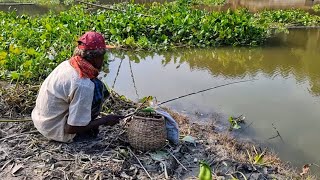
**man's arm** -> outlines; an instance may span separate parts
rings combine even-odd
[[[107,125],[112,126],[118,123],[119,123],[120,120],[124,118],[124,116],[114,115],[110,115],[100,118],[96,119],[91,121],[90,122],[87,126],[75,126],[69,125],[67,122],[64,129],[65,133],[70,134],[82,133],[88,131],[92,129],[96,129],[97,128],[101,125]]]

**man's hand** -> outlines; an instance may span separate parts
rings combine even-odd
[[[106,116],[105,116],[101,118],[105,123],[104,123],[105,125],[114,126],[116,123],[117,125],[122,118],[123,120],[125,116],[117,115],[108,115]]]

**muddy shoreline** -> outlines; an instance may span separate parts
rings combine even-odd
[[[176,146],[168,144],[157,152],[140,152],[130,147],[126,133],[126,127],[123,123],[113,127],[101,126],[99,136],[94,139],[87,139],[68,144],[49,141],[36,131],[31,122],[11,123],[0,123],[0,177],[7,179],[149,179],[149,175],[154,179],[198,179],[200,159],[206,162],[210,165],[214,179],[232,179],[230,178],[247,179],[288,179],[315,178],[308,174],[300,176],[301,170],[295,170],[288,164],[283,162],[271,151],[261,148],[253,142],[246,142],[233,138],[230,134],[219,131],[214,124],[198,124],[190,122],[188,117],[173,111],[169,110],[170,114],[179,122],[181,139],[186,136],[191,136],[196,140],[191,143],[180,139],[180,145]],[[29,97],[34,94],[31,87],[19,87],[5,93],[2,88],[0,107],[2,105],[1,118],[6,118],[28,117],[33,102],[27,100],[19,102],[19,108],[13,103],[9,103],[8,92],[14,97]],[[107,103],[106,108],[116,113],[123,113],[135,105],[119,96],[113,96],[113,102]],[[264,154],[261,162],[255,161],[254,156]],[[115,111],[121,106],[125,108],[120,112]],[[113,110],[110,104],[115,104]],[[12,113],[7,113],[10,108]]]

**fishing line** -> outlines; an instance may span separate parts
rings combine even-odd
[[[207,91],[221,87],[222,87],[234,84],[246,82],[253,81],[257,79],[252,79],[250,80],[246,80],[233,82],[229,83],[216,86],[212,87],[206,89],[191,93],[187,94],[177,97],[164,101],[158,104],[157,105],[159,106],[166,103],[179,99],[192,95]]]

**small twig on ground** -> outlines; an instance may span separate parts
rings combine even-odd
[[[117,139],[118,139],[119,136],[125,132],[125,131],[126,130],[122,131],[116,136],[112,139],[111,140],[107,146],[103,151],[100,156],[101,158],[103,156],[105,152],[113,142]]]
[[[0,141],[2,141],[10,138],[23,136],[29,134],[39,132],[36,130],[27,132],[24,133],[14,134],[10,136],[5,137],[0,139]]]
[[[187,171],[189,170],[175,157],[168,149],[167,151],[177,162],[179,164]]]
[[[277,135],[270,138],[267,140],[275,139],[273,138],[279,137],[283,143],[285,143],[282,137],[277,129],[272,122],[272,127],[276,130],[277,134]]]
[[[5,120],[0,119],[0,123],[4,122],[2,123],[6,122],[10,123],[11,122],[29,122],[33,120],[31,119],[20,119],[22,120],[14,119],[7,119],[9,120],[5,119]]]
[[[7,161],[2,167],[0,170],[3,171],[9,163],[10,163],[14,160],[10,159],[12,160]]]
[[[73,159],[55,159],[58,161],[76,161]]]
[[[232,177],[232,179],[238,179],[234,177],[233,174],[235,174],[239,173],[244,179],[245,180],[247,180],[246,176],[241,172],[239,171],[235,171],[237,172],[226,174],[227,175],[228,175]]]
[[[139,159],[129,147],[128,148],[128,149],[131,155],[132,155],[136,158],[140,165],[146,173],[150,179],[153,179],[143,165]]]
[[[100,177],[101,174],[102,173],[98,172],[95,177],[94,180],[102,179]]]
[[[242,177],[246,180],[247,180],[247,178],[242,172],[238,171],[234,172],[237,173],[241,174]]]
[[[160,162],[160,166],[164,172],[165,178],[165,179],[169,179],[169,178],[166,165],[165,162],[161,161],[158,162]]]

